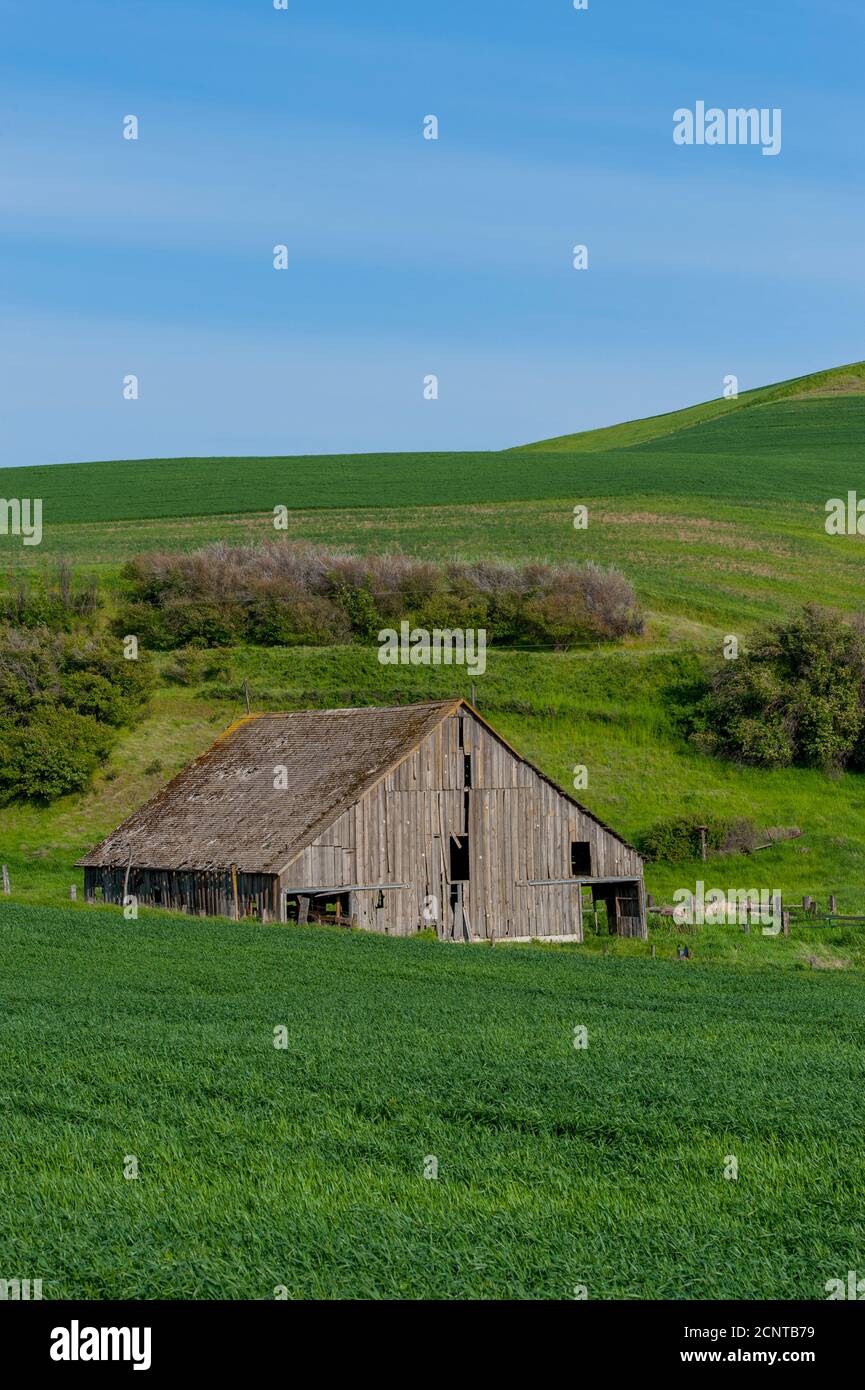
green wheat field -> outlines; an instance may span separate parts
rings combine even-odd
[[[126,1298],[571,1299],[581,1285],[589,1298],[820,1298],[826,1282],[861,1261],[864,1157],[860,1100],[865,1086],[865,998],[860,977],[602,957],[558,948],[458,948],[312,928],[285,930],[145,915],[134,925],[103,909],[87,913],[16,906],[4,910],[2,1087],[4,1218],[0,1239],[3,1267],[42,1276],[44,1297]],[[738,1180],[723,1176],[731,1155],[739,1161]],[[573,1047],[577,1026],[587,1028],[588,1047]],[[123,1176],[134,1157],[139,1176]]]

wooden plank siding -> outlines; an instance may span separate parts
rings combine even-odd
[[[129,866],[128,879],[126,866],[85,868],[85,897],[92,902],[100,889],[102,901],[124,905],[124,894],[144,906],[157,906],[176,911],[195,914],[235,917],[234,884],[230,868],[223,871],[176,871]],[[237,871],[237,907],[239,917],[256,917],[262,920],[273,920],[279,913],[279,881],[275,875],[249,874]]]
[[[343,882],[362,886],[352,892],[352,911],[357,927],[406,936],[429,924],[423,918],[424,900],[436,898],[438,933],[448,939],[463,940],[463,918],[468,919],[470,939],[523,939],[535,937],[583,940],[580,881],[571,882],[571,841],[589,843],[593,878],[634,879],[635,912],[621,921],[629,933],[644,934],[645,920],[641,893],[642,863],[638,854],[576,805],[514,753],[465,708],[445,720],[292,862],[280,877],[283,891],[301,886],[333,888]],[[469,879],[458,887],[450,881],[450,836],[469,835]],[[362,885],[411,884],[388,891],[365,891]],[[470,760],[471,788],[465,787],[466,754]]]

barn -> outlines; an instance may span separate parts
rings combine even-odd
[[[433,925],[442,939],[461,941],[490,939],[582,941],[584,917],[603,903],[610,933],[647,936],[642,860],[635,849],[516,752],[464,699],[410,705],[258,714],[237,720],[213,745],[83,859],[86,898],[157,905],[194,914],[286,922],[328,918],[374,931],[404,936]]]

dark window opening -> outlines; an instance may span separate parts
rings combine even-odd
[[[571,845],[571,872],[573,876],[580,877],[585,876],[592,877],[591,846],[590,842],[582,841],[573,841]]]
[[[469,880],[470,875],[469,858],[469,835],[463,835],[457,836],[452,834],[449,841],[450,855],[450,878],[452,882],[465,881]]]
[[[472,786],[472,775],[471,754],[464,753],[463,757],[464,765],[464,787],[469,790]]]

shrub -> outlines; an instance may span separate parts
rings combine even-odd
[[[707,826],[706,843],[708,852],[716,851],[721,848],[728,828],[724,822],[716,818],[706,817],[702,819],[691,816],[683,816],[658,822],[642,835],[639,846],[641,852],[647,859],[675,862],[697,858],[701,856],[701,838],[699,826]]]
[[[150,689],[151,675],[147,660],[125,661],[119,644],[55,633],[43,628],[30,630],[0,629],[0,801],[18,798],[47,801],[85,786],[96,767],[105,760],[114,740],[116,727],[134,722]]]
[[[347,615],[324,598],[299,596],[287,601],[279,601],[273,598],[260,599],[250,608],[246,631],[247,640],[255,644],[267,646],[330,645],[348,642],[352,630]]]
[[[575,643],[590,640],[596,635],[581,599],[576,599],[570,595],[552,592],[540,594],[529,599],[523,607],[520,626],[523,634],[529,641],[544,645],[551,644],[559,651]]]
[[[53,584],[50,578],[33,580],[27,577],[19,579],[14,589],[0,594],[0,623],[7,622],[22,628],[48,627],[54,630],[69,630],[77,619],[90,617],[97,609],[100,602],[95,578],[76,580],[68,563],[62,560],[56,571]]]
[[[865,767],[865,631],[861,619],[847,619],[834,612],[809,605],[791,618],[763,629],[736,661],[726,661],[712,674],[709,689],[697,709],[694,736],[702,749],[763,767],[807,766],[830,770],[848,766]]]
[[[727,823],[723,831],[720,847],[721,852],[734,854],[751,853],[761,841],[761,835],[754,823],[747,818],[741,817],[733,819]],[[771,838],[767,831],[763,838]]]
[[[427,630],[460,628],[467,629],[479,629],[488,627],[489,610],[483,595],[462,595],[455,593],[441,592],[430,597],[414,615],[414,624]]]
[[[343,611],[353,634],[363,640],[375,641],[382,626],[382,621],[377,608],[375,598],[365,583],[353,588],[350,584],[340,583],[336,589],[334,596],[335,602]]]
[[[163,610],[171,647],[182,645],[213,647],[224,647],[233,645],[242,640],[245,634],[245,614],[241,605],[236,603],[194,600],[178,597],[171,597]]]
[[[95,719],[68,708],[45,705],[39,709],[38,717],[22,723],[0,722],[0,801],[7,802],[13,799],[26,799],[49,802],[61,796],[84,788],[95,770],[108,754],[111,743],[108,729]]]

